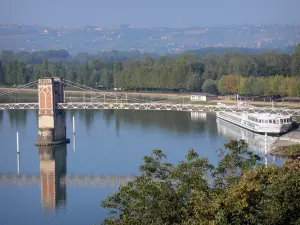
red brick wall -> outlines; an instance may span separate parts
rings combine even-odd
[[[39,90],[39,114],[42,115],[52,115],[53,113],[53,104],[52,88],[50,87],[40,87]]]

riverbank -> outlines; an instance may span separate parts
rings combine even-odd
[[[271,144],[271,150],[270,154],[274,156],[285,157],[287,156],[298,155],[296,154],[300,155],[300,129],[297,129],[283,135],[277,138],[275,142]]]
[[[122,91],[118,92],[107,91],[84,91],[77,90],[65,89],[66,97],[82,97],[84,94],[85,98],[98,96],[102,92],[102,93],[106,92],[106,96],[113,96],[117,95],[129,98],[149,99],[149,101],[157,101],[177,103],[196,104],[203,104],[207,105],[209,104],[216,105],[217,103],[232,104],[236,104],[236,100],[228,100],[223,96],[219,96],[219,100],[213,100],[205,102],[200,102],[190,101],[190,93],[167,93],[145,92],[126,92]],[[300,102],[277,102],[275,107],[295,107],[300,108]],[[249,104],[255,106],[272,106],[272,103],[270,102],[248,101]],[[26,89],[19,89],[18,93],[36,94],[38,89],[28,88]],[[0,87],[0,93],[14,90],[15,88],[8,88]]]

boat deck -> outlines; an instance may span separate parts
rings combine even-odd
[[[263,113],[258,114],[252,113],[247,113],[248,116],[252,116],[256,118],[263,119],[274,119],[289,118],[289,116],[285,116],[273,114]],[[241,112],[227,112],[225,113],[232,114],[236,115],[240,117],[241,117],[243,113]]]

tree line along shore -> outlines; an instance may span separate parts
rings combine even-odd
[[[21,60],[17,60],[2,53],[0,59],[0,85],[16,86],[25,84],[40,78],[53,76],[65,78],[70,81],[94,88],[99,88],[106,90],[111,90],[115,88],[122,91],[139,92],[152,91],[165,93],[198,92],[205,92],[213,94],[225,95],[238,94],[246,96],[251,96],[256,95],[271,97],[277,96],[284,97],[300,97],[300,45],[297,45],[293,54],[277,53],[273,51],[268,51],[257,54],[245,54],[238,52],[226,52],[222,55],[212,54],[208,54],[197,57],[196,55],[189,53],[180,54],[176,59],[166,56],[161,56],[156,60],[150,56],[146,56],[142,59],[128,59],[121,61],[108,62],[95,59],[90,60],[86,63],[75,63],[64,61],[51,61],[45,60],[41,63],[36,63],[26,64]]]

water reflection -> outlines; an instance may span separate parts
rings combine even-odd
[[[212,136],[216,136],[217,129],[216,128],[216,117],[214,113],[192,112],[149,111],[129,110],[94,110],[90,109],[86,110],[66,110],[67,115],[71,121],[72,117],[78,115],[79,120],[84,121],[87,133],[99,117],[102,117],[108,127],[114,122],[117,135],[123,127],[128,125],[135,126],[139,126],[143,128],[156,127],[173,133],[175,132],[184,135],[191,133],[201,133],[204,131]],[[28,110],[6,110],[11,125],[14,125],[24,127],[26,124],[28,116]],[[0,123],[3,118],[3,111],[0,111]],[[37,120],[38,118],[38,110],[34,110]],[[68,126],[67,129],[71,129]]]
[[[7,110],[8,117],[11,125],[19,126],[24,127],[25,127],[27,120],[27,115],[28,111],[26,110],[21,110],[17,109],[19,110]]]
[[[3,120],[3,114],[4,116],[3,110],[0,110],[0,124],[2,124]]]
[[[77,113],[79,113],[79,119],[84,120],[86,127],[87,131],[89,131],[90,127],[94,124],[96,119],[100,116],[105,120],[108,126],[113,122],[115,123],[115,127],[117,134],[121,128],[128,125],[135,126],[139,126],[145,128],[156,127],[165,130],[169,132],[185,135],[192,133],[201,133],[204,131],[212,136],[216,136],[217,131],[216,126],[216,117],[214,113],[186,112],[160,111],[150,111],[128,110],[92,110],[80,110],[72,112],[72,110],[68,111],[69,117],[70,118]]]
[[[206,121],[207,119],[207,113],[203,112],[191,112],[191,113],[190,115],[192,120],[201,121]]]
[[[41,196],[41,200],[42,208],[46,211],[55,211],[59,208],[65,208],[66,202],[66,174],[67,170],[66,163],[67,153],[67,149],[66,145],[62,145],[58,146],[45,146],[39,147],[40,164]]]
[[[243,139],[248,143],[249,147],[252,150],[260,154],[260,155],[264,154],[265,148],[265,136],[260,134],[257,134],[239,127],[223,120],[217,118],[216,123],[217,121],[217,127],[218,133],[227,138],[231,140],[234,140]],[[268,149],[269,151],[271,146],[276,140],[276,137],[267,136],[267,140],[266,141]]]

